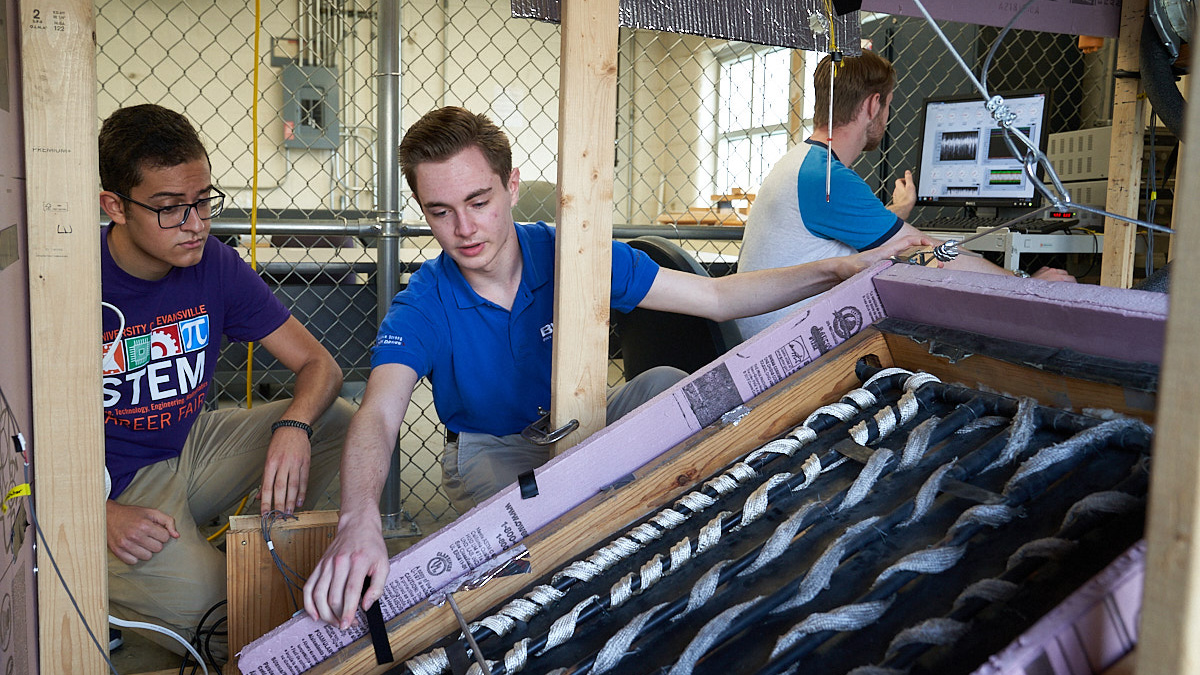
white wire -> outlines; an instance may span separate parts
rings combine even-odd
[[[104,369],[108,370],[117,369],[117,364],[115,358],[115,350],[117,345],[120,341],[124,332],[126,321],[124,314],[119,308],[107,302],[101,301],[102,307],[107,307],[116,313],[119,319],[119,328],[112,342],[103,351],[103,356],[102,360]]]
[[[205,674],[208,675],[208,671],[205,662],[200,656],[193,646],[181,636],[174,632],[164,627],[154,624],[145,622],[121,620],[109,614],[109,623],[126,628],[148,630],[166,635],[177,641],[184,646],[191,655],[201,666]]]

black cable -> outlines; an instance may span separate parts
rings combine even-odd
[[[60,583],[93,643],[101,654],[113,675],[119,675],[109,656],[106,648],[98,640],[79,606],[58,565],[37,518],[32,495],[28,495],[27,504],[30,519],[35,529],[37,539],[40,540]],[[24,476],[26,484],[32,485],[29,474],[29,463],[24,462]],[[7,409],[7,401],[5,400],[5,406]]]
[[[261,527],[262,535],[274,563],[284,580],[286,589],[295,611],[299,611],[301,607],[296,598],[296,593],[302,593],[306,579],[287,564],[277,553],[271,538],[271,530],[275,521],[279,519],[288,520],[298,520],[297,516],[276,510],[272,510],[262,516]]]
[[[221,600],[213,605],[204,613],[199,621],[195,630],[195,634],[189,642],[198,652],[205,646],[201,641],[200,637],[204,630],[203,625],[213,613],[221,607],[227,604],[227,600]],[[178,673],[183,675],[185,667],[192,661],[191,654],[185,651]],[[202,654],[208,656],[209,664],[215,668],[220,672],[220,665],[212,658],[211,654]],[[226,617],[222,617],[214,623],[214,627],[220,625],[221,622],[226,620]],[[193,665],[191,673],[194,674],[201,664],[197,663]]]
[[[203,648],[204,655],[208,658],[209,662],[215,666],[217,665],[217,660],[213,655],[211,651],[211,642],[213,637],[218,635],[227,636],[227,631],[219,631],[217,630],[222,624],[227,622],[227,617],[222,617],[215,622],[210,628],[205,638]]]
[[[1152,112],[1150,122],[1150,155],[1147,170],[1146,192],[1147,204],[1147,210],[1146,221],[1154,222],[1156,211],[1157,199],[1156,176],[1157,172],[1156,161],[1156,136],[1155,119],[1156,115]],[[1147,277],[1153,273],[1154,240],[1153,233],[1147,229],[1147,236],[1144,257],[1144,270]]]

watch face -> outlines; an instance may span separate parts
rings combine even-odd
[[[1024,278],[1028,278],[1030,277],[1029,273],[1023,270],[1017,269],[1012,273],[1017,277]]]

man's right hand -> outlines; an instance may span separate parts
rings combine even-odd
[[[360,607],[365,610],[382,596],[389,569],[387,550],[382,535],[382,522],[378,513],[356,517],[343,514],[334,540],[315,567],[304,586],[304,607],[310,617],[321,620],[345,630],[356,623],[355,614]],[[369,576],[371,580],[370,587],[363,593],[364,579]]]
[[[156,509],[120,504],[113,500],[106,500],[107,539],[108,547],[116,557],[127,564],[133,565],[141,561],[148,561],[155,554],[161,551],[169,539],[180,537],[172,517]]]

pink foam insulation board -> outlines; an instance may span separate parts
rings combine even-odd
[[[1042,618],[1016,640],[975,671],[972,675],[1074,675],[1101,674],[1136,646],[1145,570],[1146,544],[1144,540],[1133,546]]]
[[[427,598],[443,586],[489,560],[606,487],[619,480],[825,353],[883,316],[883,309],[871,277],[889,265],[883,262],[836,287],[626,416],[535,471],[539,496],[523,501],[515,484],[460,517],[456,521],[391,559],[389,577],[381,604],[385,621]],[[303,672],[364,634],[361,626],[344,631],[303,616],[294,618],[242,649],[237,663],[242,673],[281,675]]]
[[[1121,3],[1112,1],[1064,2],[1057,0],[1036,0],[1016,20],[1014,27],[1020,29],[1116,38],[1119,32],[1121,15]],[[922,4],[935,20],[1001,27],[1008,24],[1026,3],[1003,0],[974,0],[968,3],[957,0],[923,0]],[[880,12],[895,15],[924,18],[914,0],[863,0],[861,10]]]
[[[1083,353],[1137,362],[1161,363],[1168,306],[1167,294],[1080,284],[1071,284],[897,264],[873,277],[887,317],[983,334],[999,338],[1050,347],[1067,348]]]

